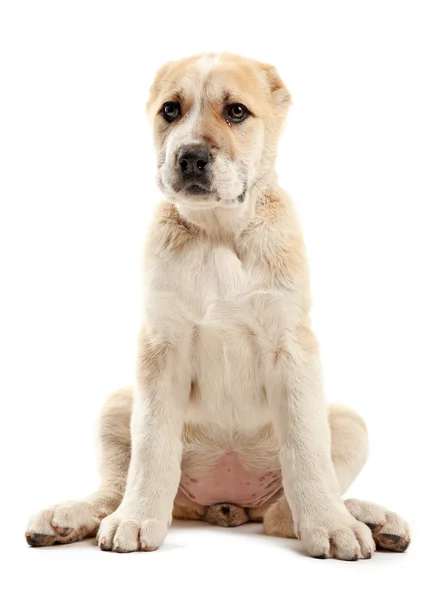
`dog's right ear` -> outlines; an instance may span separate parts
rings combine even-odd
[[[263,64],[263,71],[272,96],[273,102],[278,106],[287,110],[292,102],[291,94],[282,80],[276,68],[268,64]]]
[[[167,74],[170,70],[171,62],[168,62],[163,65],[157,72],[149,90],[148,101],[147,99],[146,108],[147,113],[150,117],[151,113],[151,110],[155,108],[156,102],[161,92],[162,85],[163,81],[167,79]]]

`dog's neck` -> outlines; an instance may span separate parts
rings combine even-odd
[[[271,170],[257,180],[250,186],[242,203],[237,201],[227,206],[221,206],[208,209],[199,209],[177,203],[175,203],[177,209],[183,218],[188,222],[202,230],[211,237],[238,236],[248,225],[253,218],[259,201],[268,189],[277,189],[278,183],[276,172]]]

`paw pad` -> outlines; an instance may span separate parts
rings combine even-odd
[[[39,533],[27,532],[26,535],[26,540],[29,545],[33,547],[39,547],[54,544],[55,540],[55,536],[44,534]]]
[[[403,536],[392,534],[384,533],[380,533],[375,537],[375,541],[378,547],[385,550],[396,552],[405,552],[410,544],[410,537],[403,535]]]

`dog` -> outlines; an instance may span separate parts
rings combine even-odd
[[[99,549],[118,552],[151,551],[161,546],[172,518],[205,520],[221,526],[236,526],[249,521],[260,521],[267,534],[300,539],[306,552],[313,557],[353,560],[370,558],[377,547],[402,552],[411,542],[407,523],[397,515],[376,504],[341,498],[363,467],[368,456],[368,437],[364,420],[350,408],[325,404],[318,344],[311,328],[308,267],[300,225],[288,194],[279,187],[274,167],[278,141],[292,99],[288,90],[273,66],[226,53],[202,54],[167,64],[159,70],[150,91],[147,109],[153,128],[157,159],[157,181],[164,198],[158,207],[146,245],[144,318],[140,332],[135,387],[118,391],[107,400],[100,420],[101,484],[97,492],[83,501],[57,505],[32,517],[25,536],[31,547],[70,543],[97,534]]]

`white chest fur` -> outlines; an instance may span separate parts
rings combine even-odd
[[[188,420],[194,422],[216,422],[230,427],[245,424],[254,429],[267,421],[265,399],[260,376],[253,333],[247,325],[247,301],[258,289],[258,278],[243,265],[233,246],[205,241],[187,249],[181,260],[164,261],[157,270],[150,269],[148,284],[149,313],[154,315],[154,330],[163,329],[164,336],[169,335],[171,328],[174,339],[179,327],[191,323],[193,328],[192,345],[192,373],[193,385]]]

